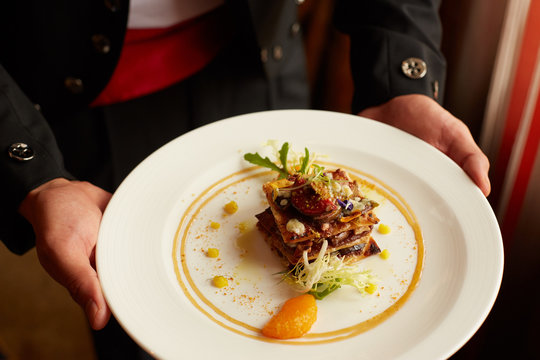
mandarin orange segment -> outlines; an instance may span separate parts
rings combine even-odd
[[[268,337],[280,339],[288,339],[301,337],[310,330],[317,317],[317,307],[315,298],[309,294],[305,294],[290,299],[285,302],[281,310],[271,318],[269,322],[262,328],[262,334]]]

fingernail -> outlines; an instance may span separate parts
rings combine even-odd
[[[491,185],[490,180],[488,175],[484,175],[484,185],[485,189],[484,194],[485,192],[486,196],[490,193],[491,187]]]

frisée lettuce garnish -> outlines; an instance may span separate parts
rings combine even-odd
[[[348,264],[334,254],[325,254],[328,244],[327,240],[323,240],[322,246],[318,256],[315,260],[310,263],[307,257],[307,252],[304,252],[302,261],[299,261],[291,271],[283,274],[284,280],[296,287],[299,291],[308,293],[320,300],[345,285],[354,287],[362,293],[366,293],[366,288],[374,285],[376,279],[369,270],[359,270],[356,266]]]

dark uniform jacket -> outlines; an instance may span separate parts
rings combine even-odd
[[[34,245],[31,226],[17,213],[18,206],[30,190],[49,180],[59,177],[75,178],[62,160],[70,154],[62,153],[57,145],[59,134],[52,130],[56,119],[87,108],[105,86],[113,72],[119,58],[126,29],[129,5],[128,0],[31,0],[27,1],[5,1],[0,7],[0,238],[12,252],[23,253]],[[425,94],[433,97],[438,84],[440,102],[444,88],[445,62],[440,50],[441,30],[438,15],[439,0],[351,0],[336,2],[335,26],[351,36],[351,60],[355,91],[352,107],[353,112],[382,103],[398,95],[413,93]],[[305,93],[305,67],[302,49],[302,37],[291,35],[291,25],[295,24],[298,0],[229,0],[228,5],[233,7],[237,22],[242,24],[253,37],[255,46],[262,54],[257,60],[265,78],[269,97],[267,109],[272,109],[304,106],[301,102],[295,105],[290,100]],[[412,57],[422,59],[427,66],[426,75],[414,80],[415,74],[423,72],[422,63],[408,61],[402,69],[402,61]],[[284,56],[277,59],[267,55],[279,45]],[[13,149],[12,144],[25,143],[29,148]],[[26,162],[12,156],[34,157]]]

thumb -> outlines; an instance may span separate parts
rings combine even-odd
[[[489,168],[489,163],[482,155],[477,153],[470,156],[465,159],[461,164],[463,169],[477,185],[486,197],[490,194],[491,188],[490,180],[487,175]]]
[[[87,318],[91,326],[94,330],[100,330],[106,325],[110,317],[110,311],[101,290],[100,284],[96,273],[87,259],[81,259],[85,262],[81,262],[76,265],[72,264],[72,275],[65,285],[72,297],[84,310]]]
[[[488,158],[482,151],[475,142],[469,130],[463,122],[459,121],[453,123],[447,128],[446,137],[447,144],[443,144],[441,150],[444,152],[462,168],[480,189],[486,197],[489,195],[491,188],[490,182],[488,177],[488,173],[490,165]]]

